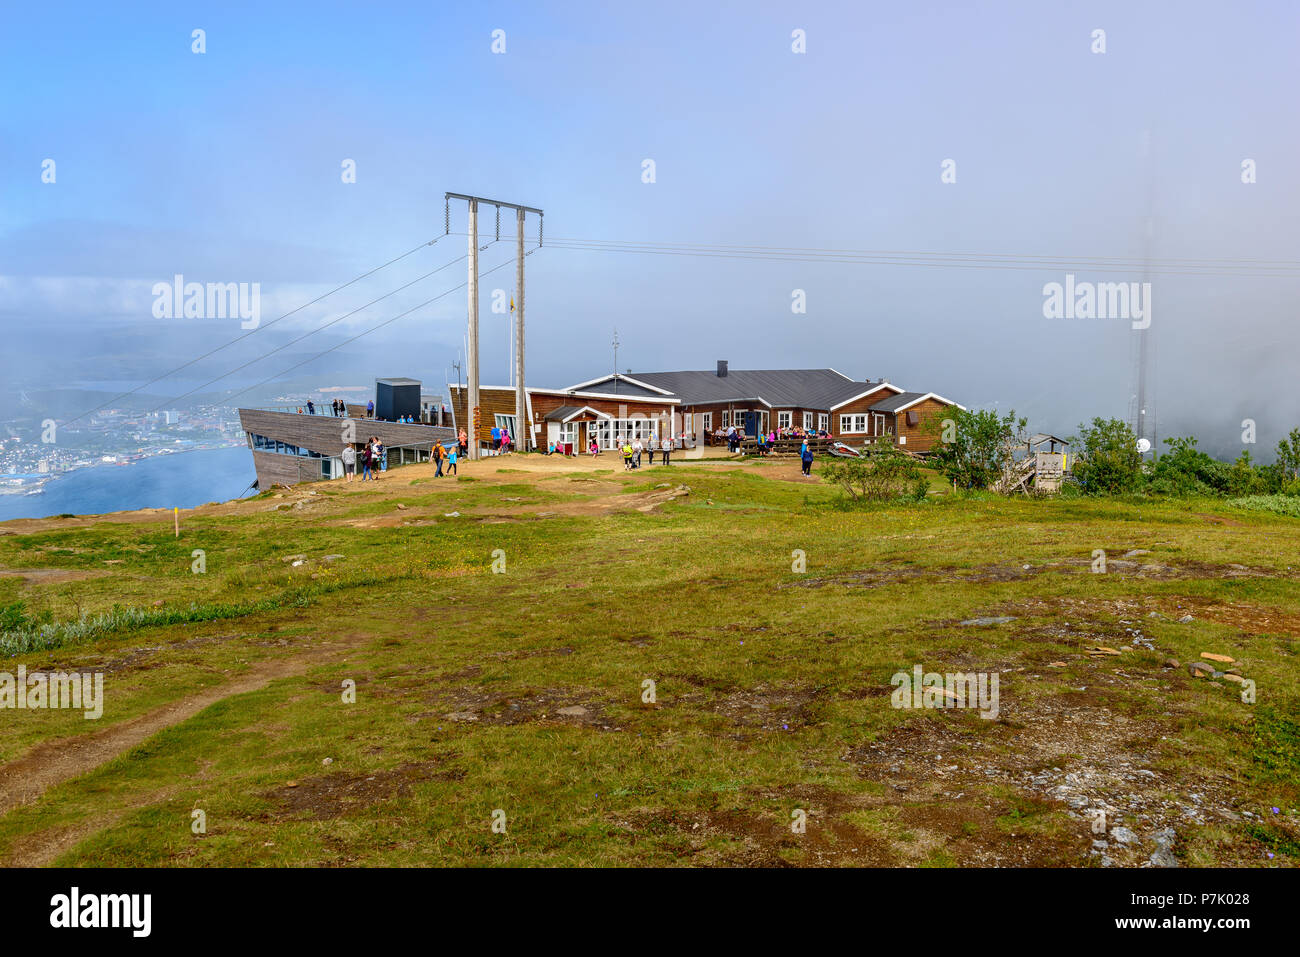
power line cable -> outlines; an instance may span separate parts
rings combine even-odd
[[[774,262],[819,262],[841,264],[919,266],[954,268],[994,269],[1041,272],[1048,268],[1071,268],[1076,261],[1064,259],[1029,263],[1004,260],[989,260],[985,261],[895,256],[890,257],[840,254],[800,253],[785,254],[730,251],[723,248],[715,249],[654,248],[649,246],[611,246],[560,240],[552,240],[553,247],[582,251],[618,252]],[[1135,263],[1131,265],[1096,262],[1087,264],[1093,268],[1114,273],[1267,278],[1296,278],[1300,272],[1263,272],[1258,269],[1285,270],[1300,270],[1300,266],[1269,266],[1243,270],[1229,266],[1200,267],[1172,265],[1149,269]]]
[[[413,312],[468,286],[468,279],[434,297],[332,346],[256,384],[225,397],[227,401],[279,379],[302,366],[384,327]],[[479,279],[514,262],[513,258],[480,273]]]
[[[334,325],[367,308],[441,271],[466,259],[467,253],[384,294],[368,303],[338,317],[327,323],[246,362],[178,396],[170,398],[162,404],[148,411],[153,412],[159,411],[234,374]]]
[[[421,249],[434,245],[441,237],[436,238],[418,245],[383,264],[372,269],[304,304],[244,334],[157,377],[118,395],[95,407],[79,414],[75,417],[64,422],[64,426],[77,421],[124,398],[167,378],[182,370],[231,346],[324,299],[408,257]]]
[[[592,239],[588,238],[560,237],[552,239],[552,243],[562,243],[572,246],[627,249],[631,251],[659,251],[748,254],[758,256],[802,255],[854,259],[869,258],[934,260],[938,261],[1015,262],[1057,264],[1086,263],[1102,265],[1152,265],[1184,267],[1267,269],[1300,270],[1300,260],[1177,258],[1149,260],[1145,257],[1110,257],[995,253],[980,253],[904,250],[866,250],[820,247],[790,247],[713,243],[697,243]]]

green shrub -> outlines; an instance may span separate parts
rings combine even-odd
[[[924,482],[916,460],[891,445],[879,442],[870,452],[865,452],[858,458],[829,460],[822,468],[823,476],[827,481],[839,485],[854,501],[886,501],[916,494],[918,480]]]
[[[1274,494],[1272,495],[1253,495],[1234,499],[1230,504],[1243,509],[1266,512],[1293,517],[1300,518],[1300,496]]]
[[[1017,419],[1013,410],[1000,418],[994,410],[965,410],[952,407],[944,418],[935,415],[929,421],[929,430],[939,440],[933,445],[932,459],[946,479],[964,489],[986,489],[999,479],[1010,462],[1012,446],[1024,444],[1023,432],[1027,419]]]
[[[1136,446],[1136,436],[1127,424],[1117,419],[1104,420],[1095,417],[1091,427],[1080,426],[1079,450],[1073,472],[1082,489],[1089,494],[1119,494],[1134,491],[1142,481],[1141,459]]]

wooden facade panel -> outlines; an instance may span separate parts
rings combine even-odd
[[[264,490],[268,489],[273,485],[295,485],[300,483],[321,480],[321,460],[307,457],[259,451],[255,450],[252,454],[259,489]]]
[[[491,431],[495,424],[495,416],[499,414],[513,416],[516,412],[516,392],[512,389],[493,389],[480,387],[480,426],[476,435],[481,444],[491,444]],[[466,408],[467,389],[463,393],[459,386],[451,385],[451,403],[457,430],[463,428],[473,441],[474,436],[471,427],[471,418]]]
[[[451,428],[389,422],[367,419],[347,419],[326,415],[313,415],[254,409],[239,409],[241,428],[247,433],[254,433],[325,455],[337,456],[343,448],[347,425],[350,421],[354,429],[355,445],[364,443],[374,434],[387,446],[412,445],[430,446],[434,443],[450,441],[455,434]]]
[[[930,450],[938,440],[938,433],[931,431],[932,427],[929,423],[936,419],[941,420],[949,415],[952,407],[931,398],[896,414],[896,434],[901,439],[905,439],[904,447],[913,452],[922,452]],[[915,424],[909,424],[908,411],[917,413]]]

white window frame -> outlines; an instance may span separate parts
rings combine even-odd
[[[707,412],[702,414],[703,429],[706,433],[712,431],[712,412]]]
[[[780,429],[792,427],[792,421],[793,411],[777,411],[777,428]]]
[[[821,413],[819,416],[819,430],[829,432],[830,420],[830,413]]]
[[[517,439],[518,437],[515,427],[516,416],[513,414],[495,414],[495,424],[498,429],[507,429],[512,439]]]
[[[814,414],[810,412],[804,412],[802,416],[802,428],[806,431],[811,431],[813,428]]]
[[[731,427],[730,415],[730,411],[721,411],[721,426],[723,429],[727,429]]]
[[[840,415],[840,434],[867,434],[869,416],[865,413],[848,413]]]

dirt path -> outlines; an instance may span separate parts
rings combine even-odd
[[[213,704],[226,698],[261,689],[275,679],[303,673],[308,665],[306,659],[294,658],[261,662],[230,682],[168,704],[90,735],[40,743],[13,762],[0,766],[0,815],[36,800],[49,788],[87,773],[117,756],[139,745],[158,732],[189,719]]]

